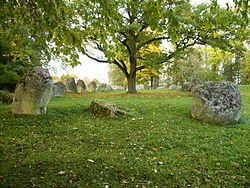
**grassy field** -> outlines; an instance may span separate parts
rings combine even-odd
[[[10,111],[10,105],[0,105],[0,187],[103,187],[107,188],[118,187],[250,187],[250,155],[249,151],[250,145],[250,87],[242,87],[243,102],[242,115],[239,123],[231,126],[221,126],[202,123],[190,117],[189,110],[192,104],[190,93],[163,91],[145,91],[136,95],[127,95],[120,92],[103,93],[57,97],[52,99],[48,107],[48,113],[44,115],[13,115]],[[116,119],[108,119],[95,117],[88,112],[88,107],[94,98],[104,99],[127,109],[131,112],[131,117]]]

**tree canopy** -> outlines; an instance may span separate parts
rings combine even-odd
[[[232,51],[240,50],[243,46],[241,42],[246,39],[245,31],[243,27],[244,21],[235,11],[228,9],[219,7],[214,0],[211,5],[201,4],[196,7],[192,6],[188,1],[174,1],[166,0],[148,1],[132,0],[124,1],[120,0],[110,1],[89,1],[79,0],[75,6],[81,18],[85,36],[91,33],[89,37],[84,39],[84,43],[102,52],[105,58],[98,58],[85,49],[82,49],[82,53],[95,60],[102,63],[114,63],[121,69],[128,81],[128,93],[135,93],[136,73],[148,66],[155,64],[161,64],[171,60],[173,57],[187,48],[197,44],[204,45],[205,44],[221,48],[225,50]],[[159,44],[163,41],[167,41],[173,45],[173,49],[168,49],[160,53],[150,53],[143,57],[141,51],[151,45]],[[120,53],[124,54],[121,57],[116,55]],[[129,61],[129,66],[124,62]]]
[[[147,67],[171,61],[172,58],[187,48],[197,44],[204,45],[206,44],[224,49],[230,51],[241,50],[242,46],[242,41],[246,40],[247,35],[245,33],[247,24],[246,20],[248,9],[248,0],[235,0],[238,12],[229,8],[220,8],[214,0],[209,4],[201,4],[195,7],[190,4],[188,0],[147,0],[143,1],[139,0],[74,0],[70,1],[64,0],[46,0],[28,1],[24,0],[12,1],[2,0],[0,10],[0,37],[1,41],[11,41],[11,55],[20,59],[29,55],[30,48],[25,48],[29,42],[31,40],[38,44],[40,50],[48,62],[53,54],[68,62],[73,66],[77,64],[80,52],[101,63],[112,63],[118,66],[122,71],[128,82],[128,93],[136,93],[136,76],[137,72]],[[159,45],[164,41],[172,44],[173,48],[169,48],[162,52],[156,52],[142,53],[144,49],[151,45]],[[94,49],[100,51],[103,58],[96,56],[96,52],[89,49]]]

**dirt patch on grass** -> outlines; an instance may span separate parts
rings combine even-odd
[[[68,94],[69,97],[76,98],[107,98],[124,97],[142,97],[146,98],[157,97],[165,98],[180,97],[192,97],[192,93],[190,92],[139,92],[135,94],[119,93],[95,93],[77,94]]]

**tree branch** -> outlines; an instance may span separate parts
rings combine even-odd
[[[136,71],[139,71],[147,67],[143,66],[145,65],[141,66],[140,66],[136,68]]]
[[[122,65],[115,59],[114,58],[113,63],[119,67],[125,75],[127,78],[129,75],[129,73],[128,72],[125,64],[124,61],[121,61]]]
[[[90,55],[84,51],[82,51],[82,53],[91,59],[100,63],[110,63],[106,60],[101,60],[94,57]]]
[[[126,44],[128,43],[126,43],[127,39],[123,40],[123,41],[118,39],[118,41],[122,43],[127,49],[130,55],[131,53],[130,47]]]
[[[140,45],[139,44],[137,50],[138,48],[138,50],[144,46],[151,43],[155,41],[161,40],[170,39],[169,37],[160,37],[156,38],[153,38],[145,42]]]

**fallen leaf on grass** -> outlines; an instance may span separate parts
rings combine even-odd
[[[218,161],[216,164],[216,166],[220,166],[221,165]]]
[[[95,161],[91,159],[88,159],[89,162],[94,163]]]
[[[64,171],[59,171],[58,173],[59,175],[63,175],[67,173]]]
[[[235,162],[231,162],[233,166],[237,167],[238,169],[240,166],[240,164]]]
[[[176,154],[175,157],[180,158],[181,156],[182,155]]]

